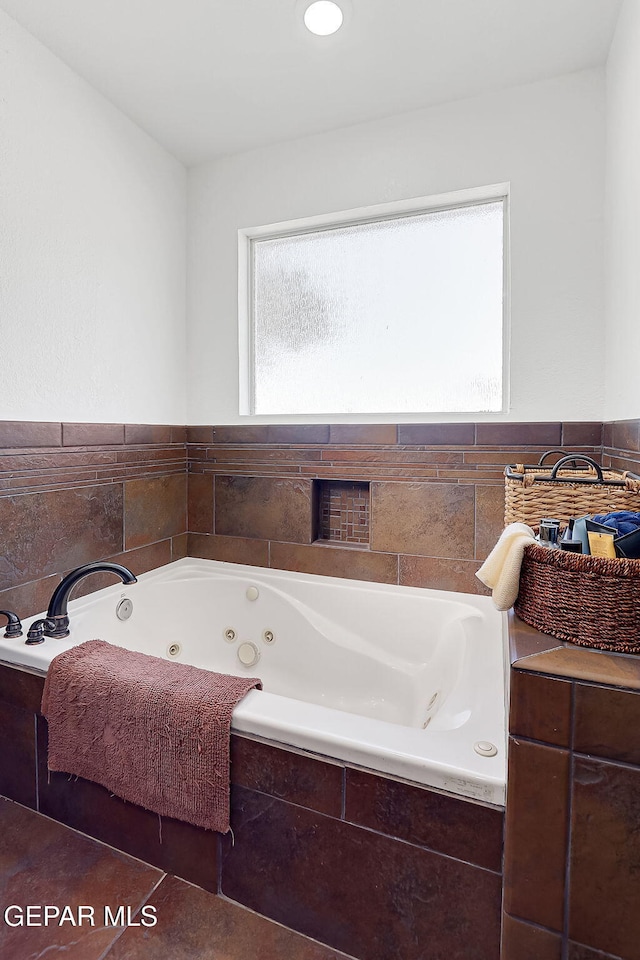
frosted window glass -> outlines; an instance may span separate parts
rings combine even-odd
[[[257,414],[311,414],[499,411],[502,407],[503,282],[503,200],[464,207],[253,241],[252,347],[253,351],[253,411]]]

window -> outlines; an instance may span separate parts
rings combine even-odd
[[[494,412],[504,410],[504,281],[505,189],[495,188],[472,200],[434,198],[427,201],[369,209],[364,217],[351,214],[241,232],[241,364],[245,364],[243,412],[258,415]]]

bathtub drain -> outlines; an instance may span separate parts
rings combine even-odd
[[[167,647],[167,656],[174,658],[179,656],[181,652],[182,648],[180,644],[176,642],[171,644]]]
[[[119,620],[125,621],[131,617],[133,610],[133,602],[128,598],[123,598],[118,603],[116,607],[116,615]]]

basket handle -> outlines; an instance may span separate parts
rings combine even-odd
[[[542,466],[544,464],[544,460],[549,456],[553,454],[561,454],[566,460],[567,456],[566,451],[559,449],[553,449],[547,451],[543,453],[538,462],[538,466]],[[577,468],[576,465],[575,459],[572,460],[574,468]]]
[[[587,463],[596,470],[598,483],[605,483],[604,479],[602,469],[598,463],[590,457],[582,455],[570,455],[564,457],[555,464],[551,472],[549,480],[556,480],[560,481],[563,478],[557,477],[557,473],[560,467],[564,466],[569,462],[573,462],[575,466],[575,460],[583,461]]]

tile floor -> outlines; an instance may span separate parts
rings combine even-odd
[[[34,960],[62,956],[70,960],[260,960],[350,960],[344,955],[270,921],[246,909],[189,884],[17,804],[0,797],[0,957],[4,960]],[[105,924],[105,906],[116,924],[122,923],[117,912],[121,906],[134,923],[128,926]],[[50,909],[51,920],[44,926],[44,906],[69,911],[57,918]],[[80,906],[84,907],[82,922],[78,924]],[[26,906],[34,908],[27,915]]]

